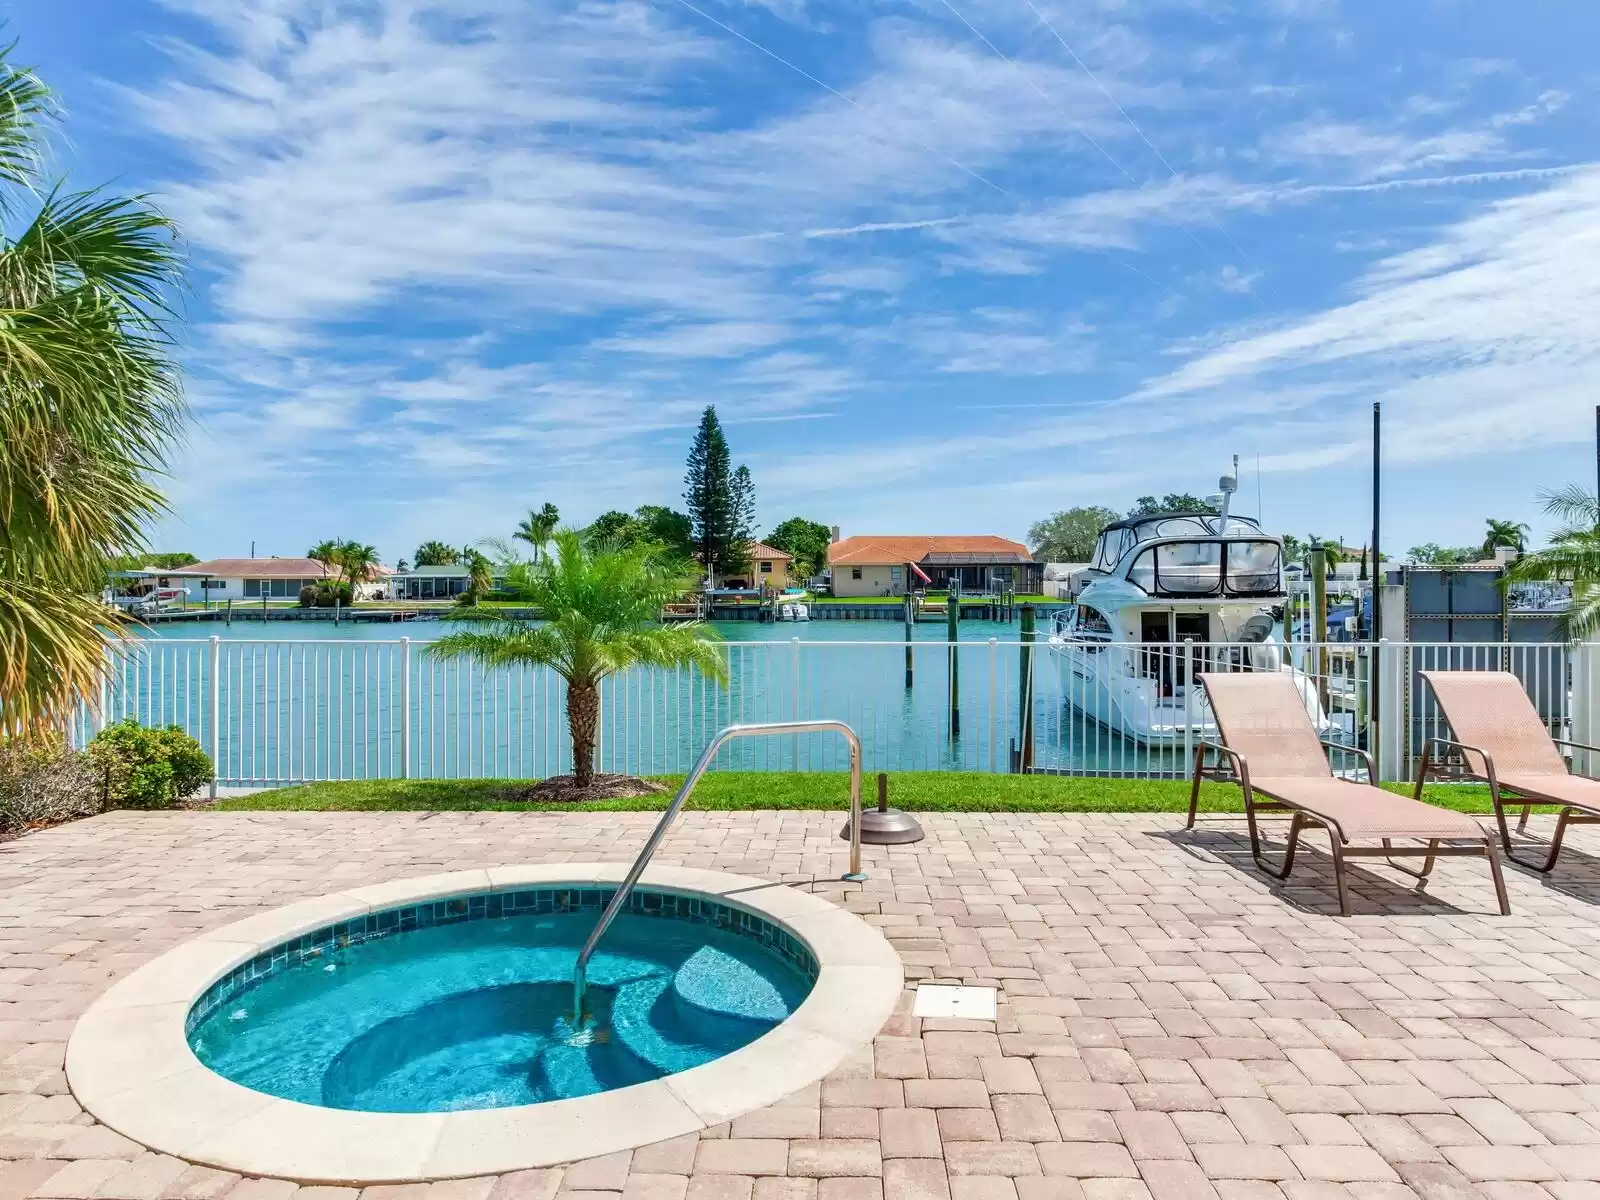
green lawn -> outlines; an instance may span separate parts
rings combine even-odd
[[[1178,812],[1187,809],[1188,785],[1180,780],[1128,780],[950,772],[910,772],[890,774],[890,804],[911,811],[988,812]],[[400,811],[571,809],[574,805],[520,803],[504,799],[506,791],[528,781],[492,780],[385,780],[307,784],[219,802],[221,810],[293,810]],[[712,772],[698,785],[690,807],[720,810],[806,809],[843,810],[847,801],[847,778],[841,773]],[[1486,788],[1478,785],[1434,785],[1428,789],[1427,799],[1442,806],[1468,812],[1491,812]],[[1209,812],[1243,811],[1237,787],[1209,783],[1202,788],[1202,810]],[[599,802],[583,807],[603,811],[643,811],[664,809],[669,796]],[[871,777],[864,782],[864,804],[876,800]],[[662,781],[676,787],[682,776],[662,776]],[[1396,784],[1390,789],[1404,793],[1408,787]]]

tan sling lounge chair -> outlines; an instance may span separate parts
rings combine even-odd
[[[1568,825],[1600,823],[1600,781],[1570,774],[1557,745],[1592,751],[1597,748],[1552,737],[1519,679],[1510,672],[1470,671],[1422,671],[1456,740],[1431,737],[1425,746],[1416,782],[1417,795],[1442,756],[1435,751],[1459,751],[1467,769],[1449,777],[1488,783],[1505,854],[1515,862],[1543,873],[1555,866]],[[1514,853],[1505,811],[1508,791],[1512,802],[1522,807],[1517,832],[1525,831],[1531,807],[1537,804],[1562,806],[1548,854],[1542,863],[1520,858]]]
[[[1228,760],[1232,779],[1242,787],[1252,852],[1259,867],[1280,880],[1290,875],[1299,836],[1308,825],[1328,829],[1341,914],[1351,915],[1344,859],[1352,857],[1385,857],[1396,870],[1425,881],[1439,856],[1482,855],[1488,859],[1501,915],[1509,915],[1510,909],[1493,837],[1472,817],[1379,789],[1369,753],[1319,739],[1294,678],[1283,672],[1200,673],[1222,743],[1203,743],[1197,747],[1187,827],[1194,827],[1202,777],[1223,777],[1221,765],[1206,767],[1208,751]],[[1282,869],[1272,868],[1263,857],[1256,816],[1263,809],[1293,812]],[[1368,785],[1334,776],[1326,754],[1329,746],[1360,755],[1367,765]],[[1395,856],[1425,858],[1420,872],[1393,862]],[[1393,847],[1392,839],[1422,839],[1426,846]],[[1352,847],[1356,841],[1381,841],[1381,847]],[[1441,846],[1444,841],[1470,844]]]

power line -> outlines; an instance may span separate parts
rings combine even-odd
[[[1135,132],[1174,179],[1179,179],[1179,173],[1095,74],[1043,13],[1038,9],[1033,0],[1023,0],[1032,12]],[[1209,222],[1251,269],[1261,273],[1260,269],[1231,235],[1213,218],[1208,218]]]

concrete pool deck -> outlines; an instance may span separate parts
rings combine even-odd
[[[914,847],[866,848],[866,885],[838,884],[845,853],[835,813],[688,813],[664,842],[658,862],[779,880],[838,902],[885,932],[905,962],[909,989],[877,1039],[822,1080],[775,1104],[691,1135],[563,1167],[436,1183],[341,1189],[235,1176],[154,1153],[96,1123],[70,1094],[62,1062],[76,1019],[120,978],[194,935],[293,901],[410,876],[512,863],[626,862],[642,843],[654,813],[112,813],[0,844],[0,1199],[16,1200],[665,1200],[1119,1200],[1392,1197],[1582,1200],[1600,1194],[1600,837],[1580,828],[1551,880],[1509,869],[1513,917],[1498,918],[1480,861],[1446,859],[1424,897],[1380,864],[1353,867],[1356,917],[1335,917],[1328,858],[1312,844],[1290,887],[1274,886],[1251,868],[1239,818],[1214,818],[1187,834],[1172,815],[924,814],[928,838]],[[912,1018],[910,988],[919,980],[988,984],[1001,989],[996,1022]]]

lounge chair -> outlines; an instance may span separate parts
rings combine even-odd
[[[1437,751],[1459,751],[1466,769],[1452,772],[1450,777],[1488,783],[1505,855],[1516,863],[1542,873],[1550,871],[1556,863],[1568,825],[1600,823],[1600,781],[1570,773],[1558,745],[1593,751],[1597,748],[1551,736],[1520,680],[1511,672],[1491,671],[1422,671],[1456,740],[1434,737],[1426,742],[1416,781],[1417,796],[1442,756]],[[1507,791],[1522,808],[1517,832],[1524,832],[1533,805],[1558,805],[1562,808],[1543,864],[1520,857],[1514,852],[1505,811]]]
[[[1253,857],[1262,870],[1280,880],[1289,877],[1300,833],[1309,825],[1328,829],[1341,915],[1351,915],[1345,863],[1349,857],[1385,857],[1396,870],[1425,881],[1440,856],[1482,855],[1488,859],[1501,915],[1509,915],[1510,909],[1493,837],[1473,818],[1380,789],[1369,753],[1318,738],[1295,680],[1285,672],[1200,673],[1221,741],[1197,746],[1187,827],[1194,828],[1202,777],[1229,778],[1241,785]],[[1263,809],[1293,812],[1282,869],[1271,867],[1263,857],[1256,817]],[[1328,747],[1356,754],[1366,762],[1367,785],[1334,776],[1327,755]],[[1393,861],[1397,857],[1424,857],[1421,870],[1412,870]],[[1232,772],[1205,765],[1209,751],[1227,760]],[[1393,847],[1392,839],[1423,839],[1426,846]],[[1352,847],[1351,842],[1381,840],[1382,847]],[[1440,842],[1470,843],[1441,847]]]

